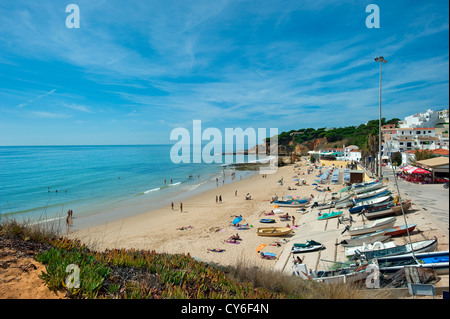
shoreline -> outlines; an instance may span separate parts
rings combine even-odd
[[[92,248],[101,251],[107,248],[115,248],[153,250],[158,253],[189,254],[203,262],[214,263],[225,266],[233,266],[258,267],[283,271],[289,273],[293,256],[290,252],[290,248],[295,240],[301,242],[310,239],[317,240],[325,245],[326,249],[318,253],[301,254],[300,258],[305,259],[309,269],[325,267],[319,259],[340,260],[345,258],[342,246],[335,244],[349,235],[341,233],[345,225],[339,225],[336,218],[326,221],[317,221],[318,210],[307,208],[307,214],[297,213],[295,208],[280,208],[295,218],[295,227],[292,237],[260,237],[256,233],[256,228],[268,225],[258,222],[262,218],[275,218],[276,223],[269,226],[281,226],[292,225],[292,221],[282,223],[277,215],[268,217],[264,214],[274,208],[269,201],[275,193],[280,198],[287,195],[308,197],[312,194],[321,201],[332,196],[328,193],[317,193],[313,184],[319,169],[308,175],[305,169],[308,165],[303,161],[295,164],[279,167],[276,173],[268,175],[265,179],[259,174],[200,193],[183,201],[183,214],[177,204],[173,212],[169,206],[97,226],[69,232],[69,237],[79,239]],[[414,212],[407,214],[408,222],[415,222],[420,231],[414,234],[413,241],[423,240],[423,236],[431,236],[435,234],[439,237],[438,250],[448,249],[448,234],[443,236],[436,225],[436,221],[427,214],[417,205]],[[277,254],[277,260],[263,260],[255,250],[261,244],[267,245],[263,251]],[[247,230],[236,230],[232,225],[233,218],[240,215],[244,218],[241,223],[247,223],[254,226]],[[242,239],[238,245],[224,242],[237,232]],[[296,175],[295,166],[300,166],[298,178],[304,178],[307,185],[295,186]],[[339,192],[344,186],[340,183],[336,185],[326,184],[334,192]],[[223,202],[215,204],[215,196],[221,195]],[[404,238],[394,238],[398,244],[404,244]],[[357,220],[356,224],[361,224],[361,217],[352,216]],[[252,200],[244,200],[247,193],[252,196]],[[403,219],[398,219],[396,225],[404,224]],[[283,187],[277,182],[283,177],[284,183]],[[403,199],[409,199],[408,195],[402,194]],[[214,249],[225,251],[213,253]],[[344,215],[349,215],[348,210],[344,210]],[[298,190],[287,190],[288,186]],[[238,196],[234,196],[237,189]],[[289,242],[284,243],[283,238]]]
[[[90,228],[103,225],[107,223],[111,223],[132,217],[138,216],[144,214],[149,214],[152,212],[160,210],[170,206],[172,201],[177,208],[179,203],[217,188],[213,175],[218,179],[218,186],[226,185],[235,183],[238,181],[232,179],[229,172],[225,173],[227,177],[223,178],[223,172],[217,171],[217,174],[211,175],[209,179],[203,181],[191,189],[176,193],[166,194],[162,194],[156,201],[151,199],[149,202],[145,202],[144,199],[140,199],[140,202],[135,202],[130,206],[123,206],[110,209],[104,209],[88,215],[76,216],[75,215],[74,224],[70,231],[81,231]],[[252,171],[241,171],[233,170],[238,178],[246,179],[257,173]],[[223,168],[226,172],[230,168]],[[65,215],[63,218],[65,223]],[[65,229],[65,225],[61,227]],[[222,179],[224,182],[222,185]]]

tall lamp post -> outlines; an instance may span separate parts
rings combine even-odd
[[[379,62],[380,66],[379,77],[379,168],[378,177],[382,179],[382,161],[381,142],[381,134],[382,136],[381,127],[381,84],[382,64],[387,62],[382,55],[381,57],[376,57],[374,61]]]

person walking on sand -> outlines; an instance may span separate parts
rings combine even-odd
[[[216,194],[216,205],[218,202],[218,196]]]
[[[222,203],[222,198],[220,194],[219,197],[219,202]]]
[[[173,212],[174,208],[174,204],[175,203],[171,202],[171,209]]]
[[[291,216],[292,218],[292,226],[295,226],[295,216]]]
[[[180,203],[180,211],[182,214],[183,210],[183,205],[184,204]]]

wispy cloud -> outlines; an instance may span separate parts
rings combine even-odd
[[[63,107],[79,111],[86,113],[93,113],[93,112],[90,107],[82,105],[76,104],[72,104],[62,103],[62,105]]]
[[[448,13],[448,3],[437,1],[411,4],[408,0],[381,3],[382,27],[377,30],[365,28],[365,5],[359,1],[332,2],[324,0],[287,1],[227,0],[166,1],[134,0],[132,7],[115,0],[92,1],[78,0],[82,18],[81,29],[66,29],[64,6],[49,0],[32,3],[19,1],[6,3],[0,7],[0,44],[0,81],[7,84],[0,97],[8,105],[16,106],[15,112],[29,105],[34,117],[60,119],[73,117],[72,122],[88,124],[94,123],[113,138],[119,133],[118,124],[123,129],[128,126],[160,136],[176,126],[189,126],[195,118],[210,126],[269,126],[284,129],[358,124],[378,116],[378,66],[372,58],[383,54],[389,61],[383,68],[383,116],[402,117],[422,110],[429,105],[448,105]],[[9,116],[20,117],[7,109]]]
[[[17,105],[17,108],[22,108],[27,105],[34,102],[35,101],[45,97],[52,94],[57,90],[55,89],[52,90],[41,95],[35,97],[31,99],[24,103]]]
[[[34,111],[29,113],[31,114],[31,115],[38,118],[53,119],[63,119],[70,118],[73,116],[66,114],[60,113],[56,113],[40,111]]]

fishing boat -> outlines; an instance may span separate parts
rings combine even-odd
[[[359,268],[353,267],[345,267],[347,268],[342,268],[334,270],[321,271],[317,272],[317,276],[311,278],[314,280],[319,282],[323,282],[329,284],[343,284],[356,282],[367,279],[368,273],[366,271],[366,267]]]
[[[348,201],[352,199],[354,195],[352,194],[354,193],[348,193],[350,194],[346,194],[346,195],[335,200],[335,203],[339,203]]]
[[[367,198],[375,196],[379,194],[383,193],[388,190],[388,187],[384,187],[371,191],[365,192],[357,194],[354,195],[354,198],[359,199]]]
[[[318,210],[323,210],[327,209],[334,208],[334,202],[329,202],[331,203],[328,203],[321,205],[316,206]],[[314,207],[313,205],[312,209]]]
[[[308,201],[306,200],[302,200],[296,201],[298,200],[295,200],[291,201],[277,201],[272,203],[275,205],[281,207],[302,207],[308,204]]]
[[[336,202],[334,206],[334,208],[338,209],[343,208],[349,207],[354,205],[354,202],[352,200],[348,200],[348,201],[339,202],[339,203]]]
[[[362,252],[360,253],[365,256],[368,261],[372,259],[381,257],[399,255],[411,253],[412,251],[415,253],[432,251],[436,248],[437,244],[437,239],[436,239],[422,240],[424,241],[415,242],[411,244],[407,244],[390,248],[383,249],[377,250],[373,250]]]
[[[368,192],[376,190],[380,188],[386,187],[384,186],[386,185],[381,182],[378,182],[378,183],[359,188],[353,189],[352,190],[355,194],[359,194]]]
[[[348,230],[350,235],[352,236],[356,236],[365,234],[392,227],[395,223],[397,218],[393,217],[387,217],[385,218],[379,219],[369,224],[362,225],[349,227]]]
[[[340,242],[343,247],[352,247],[361,245],[366,244],[372,244],[376,242],[384,242],[390,239],[391,237],[392,236],[381,234],[377,234],[376,232],[374,233],[368,234],[360,236],[355,237],[350,239],[346,239]],[[382,233],[384,233],[383,230]]]
[[[377,184],[375,183],[379,183],[382,181],[379,179],[373,179],[373,180],[365,182],[360,183],[356,183],[352,185],[352,189],[355,189],[369,186],[370,185]]]
[[[354,198],[353,200],[355,204],[357,204],[361,202],[366,202],[374,200],[380,197],[382,197],[390,195],[392,193],[388,190],[386,190],[382,192],[377,194],[370,197],[362,198]]]
[[[412,254],[412,253],[395,256],[391,256],[376,258],[373,262],[377,264],[381,273],[394,273],[399,270],[406,266],[413,266],[421,268],[426,268],[433,269],[437,275],[449,275],[449,252],[447,249],[446,251],[442,251],[419,253]]]
[[[402,215],[402,207],[403,205],[403,210],[404,212],[408,211],[411,207],[412,203],[411,200],[406,200],[408,201],[404,201],[401,205],[399,204],[396,205],[392,207],[392,209],[396,215]]]
[[[394,242],[390,242],[384,243],[378,241],[371,244],[365,243],[365,242],[360,246],[346,247],[345,250],[345,255],[346,257],[350,257],[354,255],[355,255],[356,250],[359,254],[365,254],[366,252],[378,250],[387,249],[397,247],[395,243]]]
[[[362,211],[363,209],[372,207],[376,207],[377,204],[380,204],[388,201],[392,197],[390,196],[380,196],[382,197],[377,197],[372,199],[368,199],[364,201],[356,203],[355,202],[355,206],[349,209],[349,212],[353,214],[353,213],[357,213]]]
[[[407,226],[409,227],[407,229],[406,225],[394,226],[391,227],[383,230],[387,231],[386,232],[385,234],[394,237],[392,236],[397,236],[402,235],[408,232],[412,232],[415,228],[418,225],[416,224],[412,224]]]
[[[292,249],[291,247],[291,252],[294,254],[299,253],[303,253],[315,251],[319,250],[325,247],[324,246],[324,245],[313,240],[309,240],[305,243],[294,243]]]
[[[343,211],[335,211],[337,212],[325,213],[317,218],[319,219],[317,220],[324,220],[328,219],[335,218],[343,214]]]
[[[260,227],[258,228],[257,229],[257,235],[262,236],[271,236],[269,237],[283,236],[287,235],[291,233],[291,228],[289,227]]]
[[[384,208],[377,209],[370,211],[363,211],[364,216],[369,220],[372,220],[384,217],[392,216],[396,215],[394,211],[393,211],[391,207],[382,207]]]

